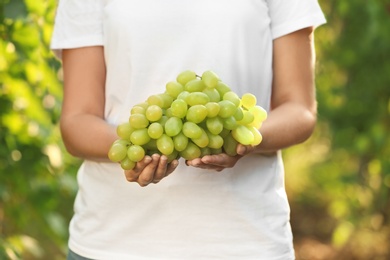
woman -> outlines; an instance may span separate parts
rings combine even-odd
[[[316,106],[314,82],[314,61],[313,30],[326,21],[316,0],[248,0],[244,1],[222,0],[171,0],[167,1],[147,0],[60,0],[52,41],[52,48],[62,54],[64,77],[64,94],[61,127],[64,142],[70,154],[85,159],[78,173],[79,190],[75,203],[75,213],[70,224],[69,259],[267,259],[294,259],[291,228],[289,222],[289,208],[284,186],[284,174],[280,150],[302,142],[310,136],[316,123]],[[151,94],[163,92],[167,82],[175,79],[178,73],[188,69],[201,73],[206,70],[213,70],[239,95],[249,92],[255,94],[260,105],[268,110],[268,118],[260,129],[264,141],[256,147],[238,146],[235,158],[225,154],[208,156],[185,162],[176,160],[168,164],[166,156],[147,156],[131,171],[123,171],[119,165],[108,161],[107,153],[112,142],[117,139],[116,126],[128,119],[131,107],[146,100]]]

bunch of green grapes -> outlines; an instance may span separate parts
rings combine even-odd
[[[137,162],[143,159],[145,155],[151,155],[155,153],[166,155],[169,162],[180,157],[189,160],[211,154],[225,153],[231,156],[236,156],[236,148],[239,143],[245,145],[258,145],[263,140],[259,130],[267,115],[266,111],[260,106],[256,105],[256,97],[249,92],[240,97],[212,71],[207,70],[200,77],[193,71],[188,70],[179,74],[175,80],[167,83],[163,93],[151,95],[145,102],[138,104],[131,108],[129,120],[117,126],[117,134],[119,138],[112,145],[108,154],[109,159],[114,162],[119,162],[124,170],[133,169]]]

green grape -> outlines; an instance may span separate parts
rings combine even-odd
[[[203,147],[205,148],[200,148],[201,152],[200,158],[201,157],[203,157],[207,155],[211,155],[211,148],[209,147]]]
[[[145,115],[141,114],[132,114],[134,115],[130,115],[129,120],[130,126],[135,129],[139,129],[146,128],[149,124],[149,120],[147,119]]]
[[[138,145],[134,145],[133,143],[133,145],[129,146],[127,152],[127,156],[131,161],[136,162],[141,161],[144,157],[145,156],[145,152],[144,148]]]
[[[165,134],[164,134],[158,139],[157,140],[157,147],[160,152],[165,155],[169,155],[169,154],[173,153],[174,149],[174,144],[172,138]]]
[[[143,102],[142,102],[135,105],[135,106],[139,106],[145,109],[146,111],[146,109],[149,105],[147,101]]]
[[[163,115],[160,120],[156,121],[164,127],[167,120],[169,119],[168,116],[164,115]]]
[[[240,98],[239,97],[235,92],[231,91],[227,92],[223,95],[223,100],[227,100],[232,102],[235,106],[235,107],[239,107],[241,102]]]
[[[203,105],[195,105],[190,107],[189,106],[186,117],[187,121],[189,121],[195,123],[199,123],[203,121],[207,116],[207,108]]]
[[[217,117],[212,117],[214,118],[207,118],[206,121],[206,126],[209,132],[215,135],[220,134],[224,127],[223,125],[223,121],[221,118]]]
[[[177,98],[178,99],[186,100],[186,97],[191,93],[187,91],[184,91],[180,93]]]
[[[249,124],[249,126],[252,126],[256,128],[256,129],[260,129],[261,126],[263,122],[267,117],[267,113],[266,110],[259,106],[255,106],[251,108],[250,107],[249,112],[250,112],[254,115],[254,119],[252,123]]]
[[[248,128],[252,133],[254,136],[254,140],[251,145],[255,146],[260,144],[262,141],[262,136],[258,129],[254,127],[249,126]]]
[[[185,100],[188,105],[190,106],[199,105],[203,105],[207,104],[210,100],[210,98],[205,93],[201,92],[191,92],[186,98]]]
[[[142,128],[144,129],[138,129],[134,130],[130,136],[130,142],[131,140],[132,144],[139,145],[143,145],[149,142],[150,141],[150,137],[148,134],[148,129],[146,128]]]
[[[210,148],[211,154],[213,155],[217,155],[223,153],[223,149],[221,148],[216,149]]]
[[[217,102],[221,101],[221,97],[218,91],[214,88],[207,88],[202,91],[202,92],[206,94],[209,98],[211,103],[212,102]]]
[[[178,82],[176,81],[171,81],[166,84],[166,92],[171,96],[174,98],[178,98],[176,97],[184,90],[184,86]]]
[[[123,145],[128,146],[131,144],[129,140],[122,139],[118,139],[114,141],[113,144],[119,144]]]
[[[249,110],[254,116],[256,122],[262,122],[266,120],[267,116],[267,111],[263,108],[260,106],[253,106],[255,107],[251,107]]]
[[[207,125],[206,127],[206,120],[201,121],[203,122],[197,123],[198,126],[204,129],[206,129]]]
[[[162,135],[164,131],[164,127],[159,123],[157,122],[153,122],[155,123],[150,124],[148,128],[148,135],[153,139],[158,139]]]
[[[250,93],[245,93],[241,98],[241,103],[244,108],[249,109],[255,106],[257,102],[256,96]]]
[[[153,149],[146,151],[146,154],[150,156],[155,155],[153,154],[161,155],[161,152],[156,148],[157,149]]]
[[[156,105],[162,108],[164,107],[164,101],[162,97],[163,96],[161,96],[157,94],[153,95],[152,95],[147,98],[147,102],[149,106],[154,105]]]
[[[189,140],[187,136],[185,136],[182,132],[173,137],[174,146],[175,150],[180,151],[182,151],[187,147]]]
[[[183,126],[182,131],[185,136],[192,139],[193,138],[198,138],[202,135],[202,131],[200,127],[195,123],[188,121],[183,124]]]
[[[219,149],[223,146],[224,142],[224,140],[221,136],[217,134],[213,134],[209,132],[206,131],[209,139],[208,147],[212,149]]]
[[[193,143],[197,145],[198,147],[202,148],[208,146],[209,142],[209,138],[205,130],[201,128],[202,133],[200,137],[198,138],[193,138],[191,139]]]
[[[142,146],[145,150],[146,153],[149,154],[150,154],[149,151],[151,150],[158,151],[157,146],[157,140],[155,139],[149,139],[151,140]]]
[[[254,119],[254,115],[250,112],[246,110],[243,111],[243,116],[242,120],[237,121],[238,124],[244,125],[248,125],[252,123]]]
[[[167,118],[170,119],[168,118],[173,117],[172,109],[170,108],[166,109],[164,111],[165,116],[169,117]]]
[[[123,159],[120,163],[122,169],[125,170],[131,170],[136,166],[136,162],[132,161],[127,157]]]
[[[114,142],[111,146],[108,153],[108,157],[111,161],[115,162],[119,162],[123,160],[127,155],[127,147],[126,143],[122,142]]]
[[[226,154],[230,156],[235,156],[237,155],[237,151],[238,141],[235,140],[231,134],[228,134],[224,139],[223,149]]]
[[[186,160],[192,160],[201,156],[201,149],[195,144],[191,142],[189,142],[187,146],[184,150],[179,153],[181,157],[182,157]]]
[[[174,100],[172,96],[171,96],[167,93],[162,93],[157,96],[160,96],[163,102],[162,104],[162,108],[169,108],[171,105],[173,101]]]
[[[228,85],[221,81],[219,81],[216,87],[216,89],[219,93],[221,98],[222,97],[223,97],[225,93],[229,92],[230,90],[231,92],[231,88]]]
[[[241,98],[225,83],[220,80],[217,74],[210,70],[204,72],[200,78],[194,71],[188,70],[182,72],[176,77],[176,81],[167,82],[165,86],[165,92],[149,96],[145,102],[139,103],[132,107],[128,121],[118,125],[116,130],[119,137],[110,147],[109,158],[120,163],[123,169],[133,169],[138,161],[142,160],[146,154],[150,156],[154,153],[165,154],[170,162],[181,157],[189,160],[210,154],[218,154],[224,152],[232,156],[236,155],[236,148],[239,143],[246,145],[258,145],[263,140],[259,130],[263,122],[267,117],[267,112],[261,107],[256,105],[256,97],[250,93],[245,93]]]
[[[171,111],[172,115],[179,118],[183,118],[186,116],[188,108],[188,104],[182,99],[177,99],[173,101],[171,105]]]
[[[179,152],[175,150],[171,153],[172,154],[167,155],[167,162],[170,163],[174,160],[177,159],[178,159],[179,155]]]
[[[162,108],[156,105],[151,105],[146,109],[145,114],[146,118],[151,122],[153,122],[157,121],[162,117],[163,113],[163,112]]]
[[[183,123],[181,119],[176,117],[170,117],[165,124],[164,129],[165,129],[165,133],[169,136],[175,136],[181,132],[183,125]]]
[[[188,82],[184,85],[184,89],[189,92],[199,92],[203,91],[206,87],[201,79],[197,78],[194,79]]]
[[[232,116],[235,114],[237,109],[235,105],[231,101],[227,100],[223,100],[219,102],[218,103],[220,107],[220,110],[218,114],[220,117],[225,118]]]
[[[238,121],[242,120],[244,117],[244,109],[243,111],[242,107],[241,107],[237,108],[237,109],[234,115],[234,118]]]
[[[237,140],[240,143],[244,145],[251,145],[254,141],[254,136],[250,129],[247,127],[242,125],[238,125],[237,128],[233,129],[232,131],[232,135],[236,141]]]
[[[145,114],[146,109],[144,107],[137,105],[135,106],[133,106],[130,112],[131,116],[133,114]]]
[[[190,70],[187,70],[182,72],[177,76],[176,81],[178,82],[184,86],[187,85],[185,84],[191,80],[196,79],[197,76],[196,73]]]
[[[129,140],[130,136],[130,135],[134,129],[135,128],[132,128],[129,122],[125,122],[120,124],[119,124],[116,129],[116,132],[118,136],[122,139]]]
[[[203,72],[202,76],[202,80],[206,86],[206,87],[211,88],[215,88],[220,80],[218,76],[215,72],[209,70],[204,72]]]
[[[225,128],[221,131],[222,132],[218,134],[223,138],[227,137],[230,133],[232,131],[230,130]]]
[[[216,102],[210,102],[205,105],[207,109],[207,117],[211,118],[214,117],[218,116],[220,109],[220,107],[218,103]]]
[[[256,129],[260,129],[262,125],[262,123],[264,122],[260,121],[253,120],[253,122],[249,124],[248,125],[248,126],[252,126],[256,128]]]
[[[237,123],[235,118],[233,117],[235,116],[229,116],[231,117],[224,118],[223,121],[223,125],[225,129],[232,130],[236,128],[237,127]]]

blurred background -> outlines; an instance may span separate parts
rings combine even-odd
[[[319,121],[315,133],[306,143],[287,149],[284,153],[286,172],[286,185],[291,205],[291,217],[297,260],[337,259],[348,260],[380,260],[390,259],[390,122],[390,4],[389,0],[353,1],[319,0],[329,22],[316,30],[316,48],[318,61],[316,82],[319,111]],[[0,259],[64,259],[68,234],[67,228],[72,212],[73,201],[77,190],[76,179],[76,170],[80,162],[67,154],[61,142],[58,126],[62,95],[61,74],[61,65],[49,49],[56,4],[56,0],[0,0]]]

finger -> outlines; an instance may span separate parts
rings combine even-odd
[[[157,183],[166,176],[167,164],[168,158],[164,155],[162,155],[159,160],[159,162],[156,169],[152,183]]]
[[[230,156],[226,154],[220,154],[218,155],[212,155],[206,156],[202,158],[203,165],[198,165],[197,167],[203,168],[216,170],[220,171],[221,169],[233,167],[242,156],[241,155],[231,156]]]
[[[144,168],[139,176],[137,181],[139,184],[139,185],[143,187],[148,185],[149,184],[153,181],[156,168],[159,162],[160,157],[161,156],[157,154],[153,154],[151,158],[152,158],[152,161]]]
[[[137,162],[137,163],[134,169],[130,171],[138,172],[139,175],[142,171],[143,171],[145,167],[149,165],[152,161],[152,157],[148,156],[145,156],[141,161]]]
[[[253,150],[254,152],[255,147],[254,146],[246,145],[239,144],[236,149],[237,154],[240,155],[245,155],[251,153]]]
[[[200,159],[202,158],[196,158],[192,160],[187,160],[186,163],[187,166],[192,166],[196,167],[201,164],[203,164],[202,160]]]
[[[138,161],[134,169],[125,171],[125,176],[128,182],[136,182],[143,169],[152,161],[152,158],[149,156],[145,156],[139,163]]]
[[[201,158],[197,158],[189,161],[187,161],[187,165],[190,166],[203,169],[210,170],[221,171],[225,166],[218,165],[215,163],[221,163],[221,161],[225,161],[221,158],[221,160],[218,160],[219,157],[224,156],[221,154],[217,155],[207,155]]]
[[[220,171],[226,168],[227,167],[217,166],[219,165],[205,164],[200,164],[196,166],[194,166],[194,167],[206,170],[215,171]]]
[[[220,154],[216,155],[207,155],[201,158],[201,162],[204,164],[219,166],[226,166],[230,156],[229,156],[225,154]],[[198,164],[198,166],[201,166],[201,164]]]
[[[125,176],[127,181],[130,182],[136,182],[138,178],[139,174],[138,172],[134,172],[133,170],[128,170],[126,171],[125,172]]]
[[[236,150],[237,154],[241,155],[245,154],[246,150],[246,146],[242,145],[243,144],[238,144]]]
[[[177,160],[173,160],[172,162],[168,164],[167,169],[166,176],[167,176],[173,172],[177,167],[179,163],[179,161]]]

